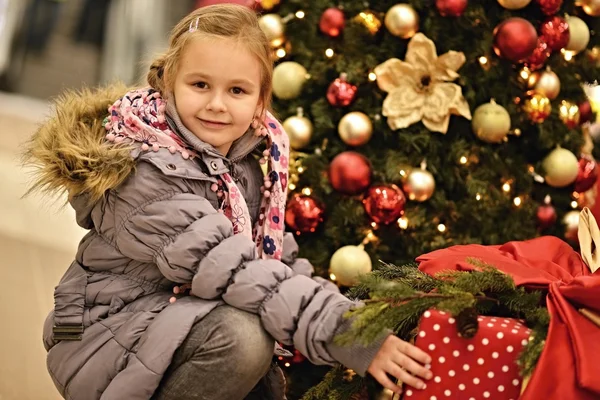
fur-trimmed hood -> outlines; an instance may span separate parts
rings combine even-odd
[[[70,200],[77,198],[86,199],[79,204],[91,205],[101,198],[107,190],[115,188],[125,181],[135,168],[137,161],[132,152],[138,146],[129,141],[117,143],[108,140],[105,117],[114,116],[115,111],[109,113],[109,107],[125,96],[138,95],[137,91],[122,85],[113,85],[108,87],[75,91],[67,91],[56,100],[54,113],[37,131],[28,143],[24,156],[24,164],[34,166],[34,181],[28,193],[36,191],[52,194],[67,192]],[[227,157],[222,155],[211,145],[203,142],[183,126],[173,103],[167,102],[165,116],[171,129],[178,135],[176,139],[204,157],[220,158],[230,163],[243,159],[263,141],[264,137],[256,134],[252,127],[241,137],[234,142]],[[117,111],[120,119],[125,117]],[[139,141],[137,137],[132,140]]]
[[[135,168],[135,160],[131,157],[131,148],[115,146],[105,140],[106,131],[102,123],[108,112],[108,107],[128,91],[126,86],[118,84],[101,88],[66,92],[55,101],[53,115],[39,127],[28,143],[23,158],[24,164],[34,166],[34,179],[29,192],[38,191],[53,194],[67,192],[70,198],[84,194],[93,202],[101,198],[106,190],[116,187],[124,181]]]

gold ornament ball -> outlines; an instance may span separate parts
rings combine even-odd
[[[526,100],[523,107],[524,110],[527,114],[530,120],[537,123],[541,123],[545,121],[547,117],[551,114],[551,102],[546,96],[536,93]]]
[[[600,16],[600,0],[580,0],[576,2],[576,5],[581,6],[586,14],[590,15],[595,17]]]
[[[371,259],[362,246],[347,245],[337,250],[333,255],[330,261],[330,273],[335,275],[336,281],[341,285],[349,287],[355,285],[358,281],[359,276],[371,272],[372,268],[372,264]]]
[[[567,240],[572,243],[578,243],[578,231],[580,215],[580,211],[576,210],[572,210],[568,212],[563,216],[562,222],[565,227],[564,235]]]
[[[553,187],[560,188],[565,187],[573,183],[577,177],[579,169],[578,159],[571,151],[561,148],[556,148],[545,157],[542,163],[542,167],[545,173],[544,177],[547,184]]]
[[[600,67],[600,46],[595,46],[588,51],[588,56],[590,60],[596,64],[596,67]]]
[[[343,116],[338,125],[338,132],[342,140],[347,144],[351,146],[360,146],[366,144],[372,136],[373,130],[372,122],[366,114],[358,111],[354,111]]]
[[[266,11],[270,11],[271,10],[275,7],[280,4],[280,0],[261,0],[260,3],[261,8]]]
[[[292,53],[292,46],[290,41],[286,41],[280,46],[276,47],[272,47],[271,52],[271,57],[274,62],[280,60],[288,55]]]
[[[574,103],[570,102],[566,100],[562,100],[559,109],[559,117],[564,124],[568,127],[572,129],[578,126],[580,121],[580,113],[578,105]]]
[[[412,6],[408,4],[396,4],[389,9],[385,16],[384,23],[388,30],[394,35],[406,39],[413,37],[419,30],[419,16]]]
[[[489,143],[499,143],[505,140],[510,130],[511,124],[510,115],[506,109],[492,100],[490,103],[487,103],[480,106],[475,110],[472,121],[472,127],[473,131],[479,139]]]
[[[576,54],[586,49],[590,39],[590,31],[586,23],[581,19],[577,17],[571,16],[567,16],[566,20],[569,26],[570,37],[567,45],[565,49],[572,52]]]
[[[278,47],[282,45],[285,40],[285,25],[281,17],[277,14],[266,14],[259,18],[258,24],[261,29],[265,34],[270,43],[274,47]]]
[[[380,30],[382,23],[376,14],[371,11],[367,10],[359,13],[354,19],[354,20],[362,25],[373,35],[374,35]]]
[[[533,73],[528,80],[529,89],[533,89],[534,92],[545,96],[552,100],[557,98],[560,92],[561,87],[561,83],[559,77],[552,70],[548,69],[547,70]]]
[[[399,400],[401,395],[396,393],[389,389],[385,388],[377,395],[377,400]]]
[[[298,150],[303,148],[309,144],[313,133],[313,126],[311,121],[307,118],[303,116],[293,116],[286,119],[283,123],[283,127],[287,134],[290,140],[290,145],[293,149]]]
[[[409,174],[407,178],[403,183],[403,191],[410,200],[419,202],[423,202],[431,198],[435,190],[435,181],[433,175],[428,171],[424,169],[413,169]]]
[[[498,0],[498,3],[503,7],[510,10],[516,10],[521,9],[527,6],[531,1],[532,0]]]
[[[307,79],[307,70],[299,63],[291,61],[286,61],[276,66],[273,72],[273,91],[274,95],[281,99],[286,100],[292,99],[297,97],[300,95],[303,86]]]

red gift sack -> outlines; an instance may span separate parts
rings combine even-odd
[[[461,336],[457,329],[455,319],[445,312],[434,310],[425,311],[421,320],[415,345],[429,354],[432,358],[431,369],[434,377],[426,383],[425,390],[419,390],[406,386],[404,393],[404,400],[439,400],[448,399],[481,400],[489,399],[498,400],[518,399],[520,394],[522,379],[519,374],[517,359],[528,341],[531,332],[521,320],[484,316],[478,316],[479,327],[475,337],[468,339]]]

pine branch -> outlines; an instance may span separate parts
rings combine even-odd
[[[302,400],[349,400],[357,393],[364,389],[365,385],[365,379],[360,377],[361,376],[354,375],[349,379],[345,379],[344,374],[346,370],[343,366],[337,366],[327,373],[324,378],[320,383],[309,390],[303,395]]]
[[[345,317],[353,319],[351,329],[335,338],[335,342],[341,345],[359,344],[368,345],[378,339],[384,330],[391,329],[403,339],[408,339],[413,335],[421,316],[427,309],[434,308],[451,313],[455,317],[460,315],[464,311],[475,307],[480,311],[485,310],[491,314],[524,319],[529,326],[533,327],[537,337],[544,339],[549,321],[547,310],[540,306],[541,292],[527,292],[522,288],[516,288],[512,278],[478,259],[469,259],[470,263],[482,269],[468,272],[462,271],[448,271],[423,280],[424,274],[417,270],[411,265],[400,267],[384,264],[381,270],[363,277],[356,292],[368,293],[369,298],[363,300],[364,306],[347,312]],[[539,359],[539,345],[532,345],[526,348],[523,357],[523,364],[527,369]],[[426,280],[431,289],[427,292],[415,290],[414,287],[421,285]],[[390,280],[382,278],[386,276],[396,278]]]
[[[367,304],[374,303],[384,303],[392,307],[401,307],[405,306],[407,302],[428,298],[442,300],[453,300],[457,298],[457,293],[451,294],[425,293],[420,292],[414,295],[403,297],[382,297],[376,297],[372,299],[366,300],[363,302]],[[496,303],[500,303],[497,299],[485,296],[473,296],[474,300],[487,301],[491,301]]]

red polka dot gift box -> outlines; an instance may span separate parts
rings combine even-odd
[[[528,341],[531,331],[519,320],[485,316],[478,316],[478,331],[473,338],[461,337],[456,326],[456,321],[447,313],[435,310],[430,310],[425,312],[421,319],[415,345],[428,353],[432,358],[430,369],[434,377],[426,383],[426,388],[421,391],[405,385],[403,400],[441,400],[445,399],[476,400],[515,400],[519,398],[522,381],[517,363],[517,359]]]

